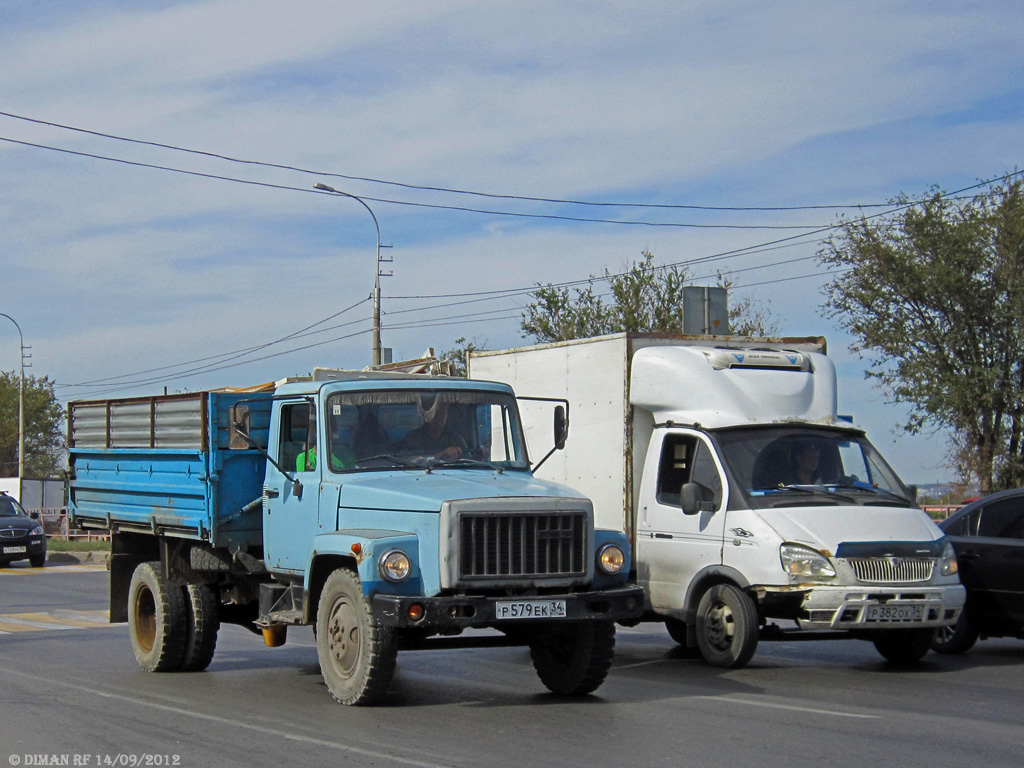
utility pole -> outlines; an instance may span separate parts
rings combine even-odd
[[[25,376],[24,372],[26,356],[26,349],[20,325],[9,315],[0,312],[0,316],[8,318],[15,326],[19,335],[20,366],[19,383],[19,429],[18,470],[18,502],[22,499],[25,471],[24,467],[25,457],[25,428],[24,395]]]

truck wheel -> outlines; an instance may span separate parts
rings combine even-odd
[[[556,694],[577,696],[591,693],[602,684],[612,663],[615,641],[615,627],[613,622],[575,622],[553,627],[545,627],[532,637],[529,644],[532,661],[539,678],[548,689]]]
[[[896,664],[909,664],[919,661],[928,653],[935,631],[930,628],[919,628],[915,629],[903,629],[881,630],[873,641],[878,652],[887,660]]]
[[[939,653],[948,654],[958,654],[963,653],[973,647],[979,638],[979,634],[967,616],[966,610],[962,610],[956,622],[946,627],[940,627],[935,630],[930,643],[931,649]]]
[[[133,574],[130,584],[128,598],[128,617],[129,631],[133,652],[140,667],[146,671],[155,672],[175,671],[180,668],[186,635],[187,617],[183,589],[165,580],[159,562],[146,562],[138,565]]]
[[[215,650],[220,623],[218,612],[219,605],[216,594],[206,584],[189,584],[184,588],[183,593],[187,616],[186,633],[182,661],[180,667],[182,671],[201,671],[206,669],[212,661]]]
[[[395,669],[397,653],[397,636],[392,628],[379,625],[373,616],[369,604],[363,594],[360,581],[356,574],[346,569],[333,571],[325,583],[320,597],[317,615],[317,648],[322,675],[331,694],[340,703],[348,705],[365,705],[379,702],[387,692]]]
[[[726,668],[740,668],[748,663],[756,650],[759,637],[759,622],[756,608],[751,598],[739,588],[729,584],[720,584],[712,587],[704,593],[698,605],[695,628],[700,651],[706,662],[714,666]]]

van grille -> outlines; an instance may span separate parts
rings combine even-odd
[[[935,562],[934,558],[875,557],[877,558],[850,558],[848,561],[852,567],[857,578],[862,582],[881,583],[896,583],[925,582],[931,579]]]
[[[551,514],[460,514],[460,577],[464,579],[488,579],[496,577],[559,577],[584,575],[587,570],[587,513],[583,510]]]

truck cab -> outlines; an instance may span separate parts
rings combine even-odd
[[[111,621],[127,620],[137,661],[149,671],[190,671],[210,664],[220,622],[237,623],[261,634],[269,646],[284,644],[289,625],[315,625],[321,671],[333,697],[346,705],[381,701],[394,673],[398,649],[429,647],[457,637],[463,645],[504,643],[529,646],[536,673],[550,690],[567,695],[589,694],[603,682],[612,661],[615,622],[642,614],[643,590],[627,583],[631,553],[624,534],[596,527],[591,500],[565,486],[534,478],[512,389],[508,385],[451,378],[368,371],[289,381],[256,393],[213,392],[162,399],[71,404],[71,503],[79,527],[109,527],[114,537],[111,573]],[[551,439],[562,441],[555,422]]]

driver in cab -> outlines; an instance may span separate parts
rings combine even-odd
[[[460,458],[467,449],[466,441],[457,433],[447,428],[448,404],[437,396],[422,396],[416,406],[423,421],[421,426],[410,431],[403,440],[402,447],[404,451],[426,456],[432,456],[442,461],[454,461]]]

